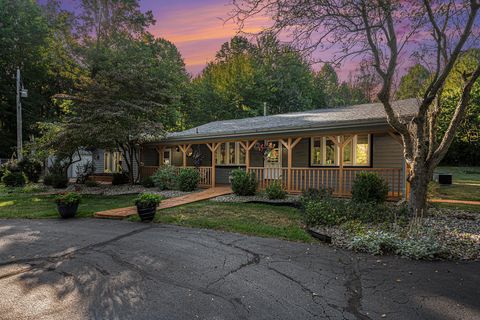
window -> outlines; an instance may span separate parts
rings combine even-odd
[[[311,165],[322,165],[323,163],[323,149],[322,147],[323,143],[323,138],[312,138],[311,160]]]
[[[370,150],[369,145],[370,135],[366,134],[362,135],[357,135],[355,136],[356,140],[355,145],[356,145],[355,154],[356,154],[355,159],[355,164],[358,165],[369,165],[369,152]]]
[[[238,142],[227,142],[221,144],[217,150],[215,156],[217,165],[240,165],[245,164],[245,160],[246,156],[245,151]]]
[[[337,141],[341,141],[345,144],[343,148],[343,166],[368,166],[370,163],[370,134],[360,134],[358,135],[354,135],[336,136]],[[311,166],[338,166],[340,157],[340,149],[332,138],[328,137],[315,137],[311,139]]]
[[[171,163],[171,149],[164,149],[163,154],[163,165],[170,165]]]
[[[113,172],[120,172],[122,168],[121,169],[122,161],[122,156],[120,152],[105,152],[104,155],[104,172],[108,173]]]

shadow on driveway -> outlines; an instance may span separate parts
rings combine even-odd
[[[48,319],[152,319],[309,319],[320,318],[343,319],[480,319],[480,263],[418,262],[392,257],[375,257],[339,250],[320,244],[305,244],[206,230],[152,224],[88,219],[70,220],[0,220],[0,318],[17,319],[37,318]]]

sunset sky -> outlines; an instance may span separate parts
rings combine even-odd
[[[152,10],[157,23],[150,28],[150,32],[158,37],[162,37],[174,43],[180,51],[185,61],[188,71],[193,75],[199,74],[208,61],[212,60],[221,45],[237,33],[238,26],[232,22],[224,22],[232,8],[229,0],[140,0],[142,11]],[[260,16],[250,20],[243,31],[254,33],[260,31],[264,26],[268,26],[269,22],[268,18]],[[337,72],[342,80],[346,80],[351,72],[357,68],[358,61],[347,61]],[[79,6],[80,0],[62,0],[63,5],[66,9],[74,10]]]

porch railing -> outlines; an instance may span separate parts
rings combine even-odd
[[[209,186],[211,185],[212,173],[212,168],[210,167],[198,167],[190,166],[187,168],[194,168],[198,170],[200,174],[200,179],[199,186]],[[143,178],[151,176],[158,170],[159,166],[141,166],[140,169],[141,178]],[[175,167],[177,174],[182,167]]]
[[[280,181],[285,189],[292,193],[299,193],[312,188],[330,188],[336,196],[346,196],[350,195],[353,181],[358,174],[363,171],[376,172],[386,180],[389,186],[389,198],[401,198],[403,194],[403,176],[401,168],[306,168],[295,167],[291,168],[291,179],[290,188],[288,185],[288,168],[283,168],[250,167],[249,171],[255,175],[259,190],[263,190],[273,182]],[[205,187],[211,186],[212,182],[212,167],[198,167],[200,175],[200,186]],[[159,166],[142,166],[140,170],[142,178],[153,175]],[[177,171],[183,167],[176,167]]]
[[[402,168],[343,168],[342,170],[339,168],[299,168],[297,167],[291,168],[291,178],[290,189],[288,185],[288,168],[276,168],[250,167],[248,171],[253,172],[258,183],[258,188],[263,191],[267,186],[275,181],[281,181],[285,189],[293,193],[299,193],[311,188],[327,188],[332,190],[335,195],[346,196],[351,195],[351,188],[356,175],[363,171],[376,172],[386,180],[389,186],[389,197],[394,198],[401,198],[403,193]]]

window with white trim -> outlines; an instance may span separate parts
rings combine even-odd
[[[333,136],[325,137],[311,137],[311,157],[310,162],[312,166],[338,166],[340,157],[340,149],[335,142],[339,143],[340,142],[344,143],[343,152],[343,166],[370,166],[370,148],[371,134],[358,134],[356,135]],[[331,139],[337,139],[335,141]]]
[[[119,152],[105,152],[104,155],[104,172],[107,173],[112,173],[121,172],[122,168],[121,169],[122,159],[122,154]]]
[[[217,165],[244,165],[246,157],[245,150],[240,144],[239,142],[225,142],[220,145],[216,152],[215,156]]]

